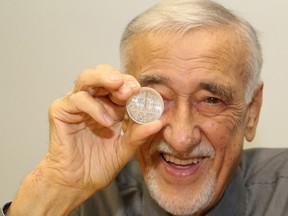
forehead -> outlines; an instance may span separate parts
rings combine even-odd
[[[142,73],[148,70],[156,70],[162,67],[165,68],[174,68],[178,71],[192,71],[196,69],[204,69],[205,68],[211,71],[216,71],[228,74],[244,76],[244,72],[243,68],[245,57],[244,47],[242,42],[232,31],[227,29],[205,28],[198,28],[190,31],[181,36],[171,33],[160,33],[144,32],[137,35],[132,42],[130,51],[128,55],[129,57],[127,68],[127,72],[137,77]]]

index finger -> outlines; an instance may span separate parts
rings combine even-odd
[[[116,90],[112,90],[110,94],[109,95],[110,100],[114,103],[120,105],[125,105],[127,99],[131,97],[133,94],[137,93],[141,86],[140,85],[136,78],[131,75],[125,74],[123,74],[124,79],[124,83],[120,88]],[[124,92],[128,90],[131,90],[128,92]],[[125,94],[124,96],[123,98],[123,93]],[[129,87],[124,87],[127,86]]]
[[[90,93],[94,90],[93,94],[97,94],[98,88],[103,88],[108,90],[116,90],[121,87],[124,83],[124,78],[122,74],[115,69],[109,65],[100,65],[93,69],[89,69],[82,72],[78,77],[75,83],[75,86],[73,92],[74,93],[81,91],[87,91]]]

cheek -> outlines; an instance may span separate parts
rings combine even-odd
[[[243,147],[243,142],[244,138],[243,133],[240,127],[235,125],[229,124],[222,122],[213,121],[211,120],[203,125],[203,131],[208,141],[214,148],[216,153],[215,158],[214,168],[219,176],[224,176],[223,179],[226,179],[232,172],[238,164],[239,160],[240,160],[241,154]]]
[[[231,133],[231,129],[228,127],[216,121],[210,120],[211,121],[206,121],[201,127],[205,136],[215,149],[215,150],[221,148],[219,149],[225,148],[226,145],[229,140],[229,134]]]
[[[215,150],[217,155],[221,157],[224,161],[224,159],[231,162],[230,163],[234,160],[237,160],[243,147],[244,134],[242,129],[241,131],[241,129],[240,125],[230,124],[229,125],[228,121],[224,122],[220,122],[215,120],[211,120],[206,122],[202,125],[202,128],[204,135],[208,141],[213,146]]]
[[[212,119],[212,118],[203,122],[201,127],[206,136],[210,139],[211,143],[213,144],[213,143],[220,148],[225,148],[226,145],[235,145],[239,139],[243,140],[244,136],[244,130],[242,126],[242,118],[240,119],[232,118],[228,118],[227,116],[222,118],[221,117]]]

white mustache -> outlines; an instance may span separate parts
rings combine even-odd
[[[204,157],[208,157],[212,159],[215,157],[215,151],[213,147],[209,144],[204,142],[202,142],[194,147],[190,152],[182,153],[180,153],[176,151],[163,140],[161,140],[159,144],[152,144],[152,145],[149,151],[149,156],[157,152],[162,152],[166,154],[170,154],[170,155],[188,158]]]

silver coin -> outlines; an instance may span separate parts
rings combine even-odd
[[[164,108],[164,104],[163,100],[161,96],[155,89],[148,87],[141,87],[137,94],[128,99],[126,103],[126,107],[128,114],[132,120],[133,119],[136,122],[140,124],[145,124],[151,122],[160,118],[163,112]]]

